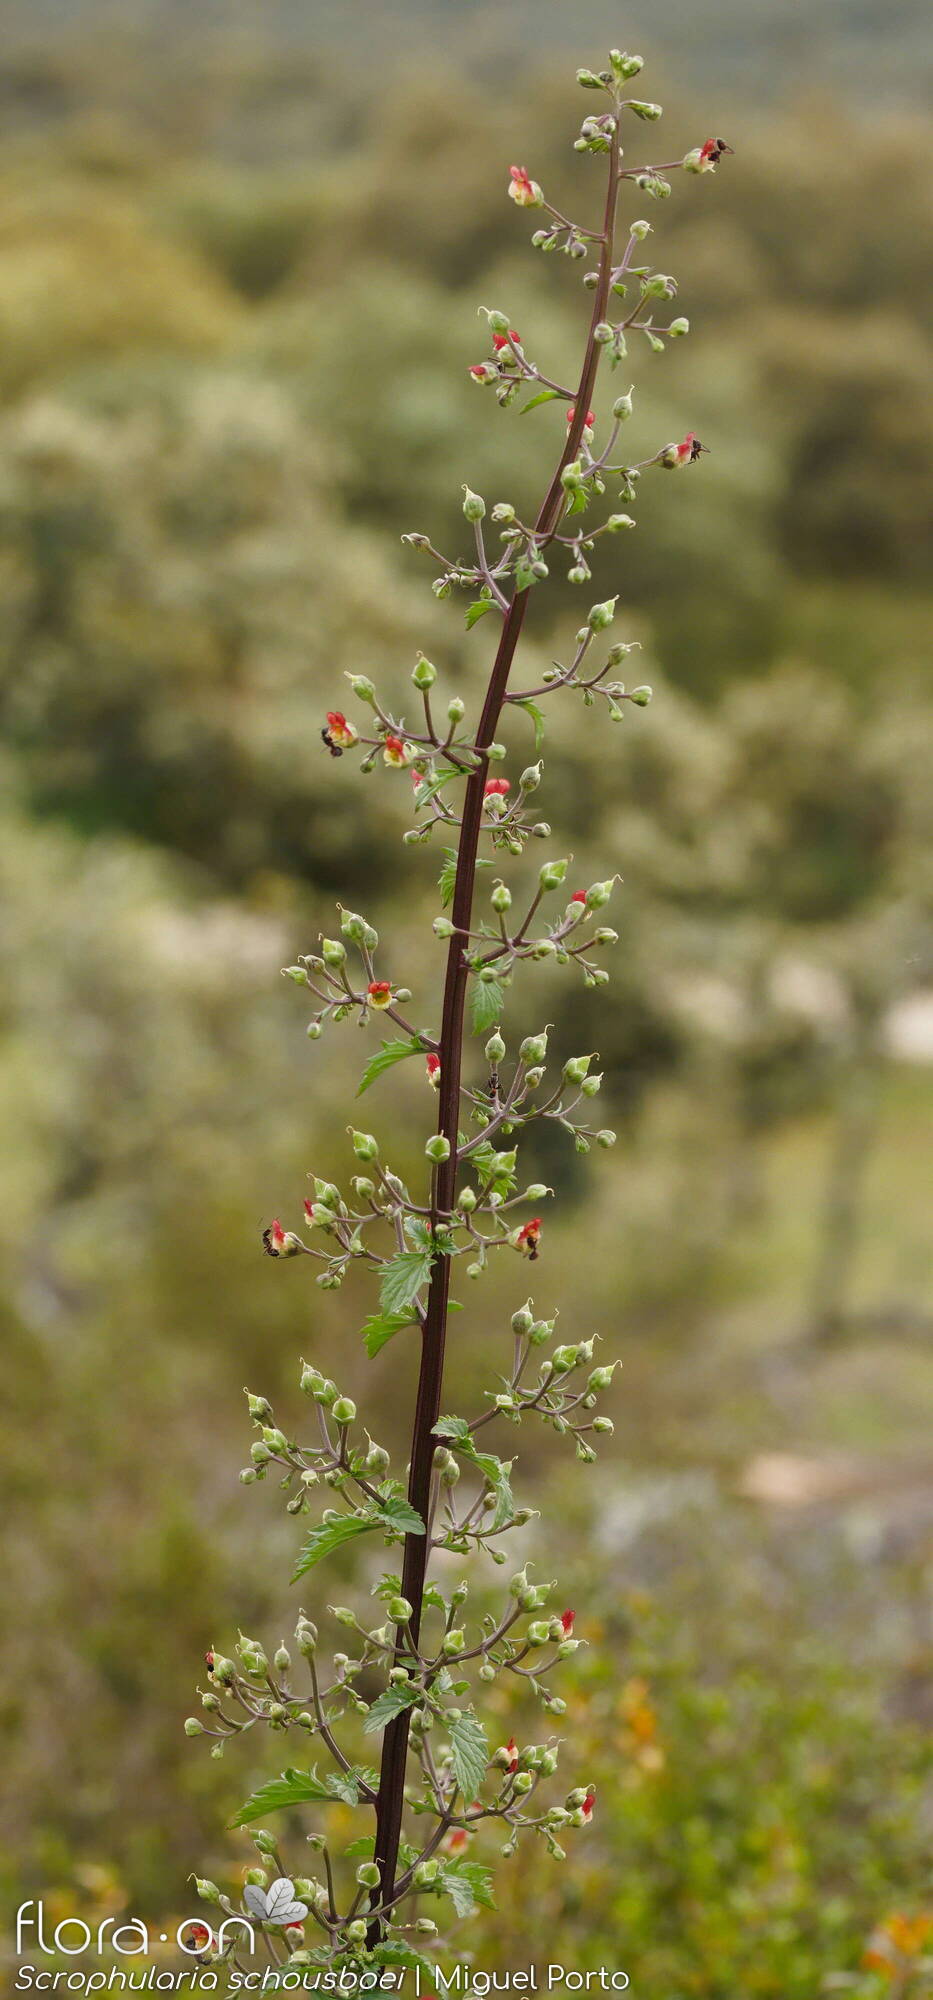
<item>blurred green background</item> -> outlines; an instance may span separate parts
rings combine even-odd
[[[529,250],[530,223],[503,197],[512,159],[583,220],[598,209],[599,168],[575,155],[577,62],[600,64],[610,41],[644,49],[646,94],[666,103],[660,158],[724,133],[737,157],[646,212],[694,332],[665,356],[633,359],[635,457],[692,428],[711,449],[689,479],[645,481],[637,533],[585,597],[621,587],[620,620],[656,700],[608,739],[589,711],[561,710],[549,747],[547,810],[582,879],[621,872],[613,985],[592,1004],[563,982],[515,992],[507,1032],[552,1019],[561,1053],[599,1048],[618,1148],[590,1165],[549,1144],[537,1165],[558,1192],[535,1277],[536,1304],[620,1354],[613,1449],[588,1473],[522,1434],[518,1472],[545,1513],[528,1553],[560,1568],[590,1649],[571,1684],[568,1763],[599,1778],[599,1817],[572,1866],[503,1871],[500,1915],[475,1939],[482,1964],[524,1963],[530,1916],[555,1960],[624,1965],[645,2000],[928,1991],[933,1691],[929,1122],[933,1099],[933,686],[929,675],[930,301],[922,255],[933,145],[921,115],[930,39],[920,5],[661,4],[332,6],[7,4],[0,67],[0,840],[4,1563],[1,1570],[4,1900],[159,1915],[190,1907],[189,1870],[228,1878],[247,1856],[228,1814],[274,1755],[215,1764],[181,1735],[205,1645],[229,1646],[238,1623],[274,1644],[298,1610],[285,1581],[298,1534],[271,1485],[244,1493],[245,1381],[298,1423],[298,1354],[323,1362],[403,1453],[412,1357],[361,1358],[362,1289],[332,1295],[258,1254],[262,1221],[297,1216],[308,1170],[343,1175],[360,1039],[350,1027],[311,1047],[300,996],[277,975],[349,901],[392,933],[392,966],[430,1019],[442,959],[430,932],[437,859],[401,848],[408,788],[324,756],[318,729],[355,669],[400,699],[419,645],[468,696],[483,684],[490,634],[435,598],[403,530],[458,548],[460,482],[530,507],[560,447],[560,412],[500,413],[466,374],[485,346],[477,303],[502,305],[554,373],[574,366],[587,307],[576,267]],[[512,1260],[456,1326],[448,1402],[482,1389],[500,1364],[498,1328],[525,1292]],[[401,1165],[415,1168],[434,1105],[402,1071],[368,1100]],[[582,599],[561,582],[534,605],[526,657],[534,672],[567,645]],[[516,727],[507,770],[531,747]]]

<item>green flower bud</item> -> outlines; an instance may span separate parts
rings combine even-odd
[[[425,1156],[433,1162],[438,1163],[445,1161],[450,1157],[450,1142],[445,1136],[438,1134],[433,1136],[425,1143]]]
[[[494,522],[510,524],[515,520],[516,514],[514,506],[505,502],[499,502],[494,505],[491,518]]]
[[[425,1917],[420,1917],[416,1919],[414,1927],[415,1931],[425,1936],[432,1936],[437,1935],[438,1928],[436,1923],[432,1919]]]
[[[464,1213],[471,1213],[477,1207],[477,1196],[475,1191],[467,1184],[461,1190],[457,1198],[457,1206]]]
[[[539,882],[543,891],[551,891],[561,886],[565,880],[568,864],[566,857],[554,861],[545,863],[539,871]]]
[[[529,1088],[534,1089],[540,1084],[545,1073],[543,1067],[538,1066],[534,1066],[527,1071],[525,1081]]]
[[[322,956],[326,964],[335,967],[343,966],[347,957],[345,946],[339,941],[324,938],[322,942]]]
[[[597,604],[591,607],[588,617],[588,622],[590,629],[595,631],[605,629],[610,625],[614,617],[617,598],[613,598]]]
[[[262,1437],[272,1453],[281,1453],[287,1451],[287,1441],[284,1435],[278,1428],[271,1426],[263,1426]]]
[[[597,1145],[601,1148],[606,1150],[610,1149],[616,1144],[617,1134],[612,1130],[608,1128],[603,1128],[597,1132],[596,1137]]]
[[[631,388],[628,393],[617,398],[613,404],[612,413],[617,420],[624,422],[632,415],[633,407],[633,392]]]
[[[504,913],[511,907],[512,899],[511,892],[504,883],[499,882],[494,887],[490,898],[493,909],[498,913]]]
[[[448,719],[451,723],[455,724],[462,720],[465,713],[465,702],[459,697],[453,697],[448,705],[447,712]]]
[[[406,1623],[412,1617],[412,1606],[408,1599],[400,1596],[395,1596],[389,1600],[388,1609],[390,1617],[397,1623]]]
[[[221,1893],[217,1885],[209,1880],[193,1877],[198,1897],[203,1901],[219,1905],[221,1898]]]
[[[204,1726],[199,1719],[193,1717],[189,1717],[185,1720],[184,1729],[184,1733],[189,1737],[194,1737],[204,1732]]]
[[[582,1083],[586,1077],[592,1058],[591,1054],[570,1059],[564,1064],[563,1071],[564,1078],[571,1083]]]
[[[576,73],[576,80],[581,87],[593,90],[601,90],[605,87],[600,78],[587,68],[579,68]]]
[[[372,705],[375,700],[375,687],[371,680],[364,676],[347,673],[346,677],[349,681],[353,693],[362,701],[368,705]]]
[[[652,697],[652,690],[650,686],[642,686],[632,691],[628,698],[638,706],[644,706],[648,705]]]
[[[437,1881],[440,1871],[439,1863],[433,1859],[418,1864],[415,1870],[413,1878],[413,1885],[416,1889],[430,1886]]]
[[[374,1862],[362,1862],[356,1870],[356,1880],[363,1887],[378,1887],[380,1879],[379,1867]]]
[[[548,1041],[548,1029],[544,1029],[540,1034],[526,1037],[520,1044],[519,1055],[526,1064],[539,1065],[544,1062],[546,1054]]]
[[[463,1649],[465,1642],[465,1634],[463,1628],[453,1628],[445,1636],[443,1643],[443,1651],[447,1654],[457,1654]]]
[[[531,1301],[527,1301],[525,1305],[514,1313],[511,1318],[511,1326],[516,1335],[525,1336],[531,1332],[534,1323],[531,1309]]]
[[[510,322],[508,317],[500,311],[493,309],[487,310],[486,315],[491,333],[506,334],[510,332]]]
[[[625,513],[614,513],[608,519],[606,525],[607,531],[614,533],[635,528],[636,523],[632,516]]]
[[[468,487],[464,486],[463,512],[466,519],[471,522],[478,522],[484,518],[486,510],[485,503],[481,496],[471,491]]]
[[[613,1420],[606,1416],[599,1416],[593,1419],[593,1428],[594,1432],[602,1434],[612,1434],[614,1431],[614,1425]]]
[[[525,1795],[532,1791],[535,1782],[534,1775],[529,1771],[518,1773],[515,1778],[513,1788],[514,1792],[519,1795]]]
[[[671,322],[667,330],[669,338],[674,339],[688,335],[690,328],[690,323],[688,317],[680,316]]]
[[[593,332],[593,340],[600,345],[605,345],[612,341],[614,334],[614,330],[610,322],[602,321],[597,324]]]
[[[372,1134],[351,1130],[351,1138],[354,1154],[362,1161],[373,1161],[378,1157],[379,1149],[376,1138]]]
[[[281,1673],[287,1673],[291,1665],[291,1658],[287,1649],[284,1645],[280,1645],[276,1650],[274,1656],[274,1664],[277,1670]]]
[[[644,65],[644,59],[638,55],[630,55],[626,52],[610,50],[610,62],[615,73],[621,80],[628,80],[641,71]]]
[[[437,668],[421,653],[413,670],[411,678],[415,687],[422,691],[426,691],[433,686],[437,678]]]
[[[346,1936],[349,1942],[356,1944],[361,1944],[365,1942],[368,1927],[366,1921],[362,1919],[355,1919],[346,1925]]]
[[[335,1421],[343,1426],[355,1420],[357,1413],[357,1406],[349,1397],[339,1397],[333,1402],[332,1413]]]
[[[657,122],[663,114],[663,107],[655,103],[635,100],[627,100],[626,108],[644,122]]]
[[[520,790],[525,793],[534,791],[540,785],[543,767],[540,760],[533,765],[526,768],[521,774],[519,781]]]
[[[586,907],[591,910],[602,907],[609,901],[615,884],[615,878],[605,881],[591,884],[586,893]]]
[[[296,984],[307,985],[309,984],[306,968],[300,965],[295,965],[283,969],[283,976],[289,976]]]

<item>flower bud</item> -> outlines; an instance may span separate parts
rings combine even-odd
[[[189,1737],[194,1737],[204,1732],[204,1726],[199,1719],[193,1717],[189,1717],[185,1720],[184,1727],[184,1733]]]
[[[287,1673],[291,1665],[291,1658],[287,1649],[284,1645],[280,1645],[276,1650],[274,1656],[274,1664],[277,1670],[281,1673]]]
[[[472,1212],[477,1207],[477,1197],[475,1191],[467,1184],[461,1189],[457,1199],[457,1207],[466,1214]]]
[[[591,884],[586,893],[586,907],[591,910],[602,907],[609,901],[614,885],[614,879]]]
[[[520,1045],[519,1054],[522,1060],[528,1064],[538,1065],[544,1062],[546,1055],[549,1031],[546,1029],[538,1035],[534,1035],[524,1038]]]
[[[587,68],[579,68],[576,73],[576,80],[581,87],[592,90],[600,90],[606,88],[600,78]]]
[[[466,519],[471,522],[478,522],[484,518],[486,510],[485,503],[481,496],[471,491],[468,487],[464,486],[463,512]]]
[[[262,1420],[272,1415],[271,1405],[265,1397],[255,1395],[246,1390],[248,1402],[249,1414],[255,1420]]]
[[[355,1919],[346,1925],[346,1937],[349,1942],[355,1944],[361,1944],[365,1942],[367,1931],[367,1922],[362,1919]]]
[[[220,1904],[221,1897],[219,1887],[210,1880],[195,1877],[194,1880],[197,1893],[201,1900],[214,1904]]]
[[[528,1794],[534,1788],[535,1780],[531,1771],[523,1771],[516,1775],[513,1788],[515,1793],[519,1795]]]
[[[357,1158],[364,1161],[374,1161],[378,1156],[379,1149],[377,1141],[373,1135],[352,1129],[351,1136],[353,1150]]]
[[[568,863],[565,857],[556,861],[552,861],[544,864],[539,873],[539,881],[541,889],[545,891],[553,891],[562,885],[566,877]]]
[[[335,1421],[342,1425],[349,1424],[355,1420],[357,1413],[357,1406],[349,1397],[339,1397],[333,1402],[332,1413]]]
[[[337,967],[342,966],[346,960],[346,947],[339,941],[324,938],[322,942],[322,956],[326,965]]]
[[[511,907],[512,899],[511,892],[505,884],[500,882],[496,884],[491,894],[491,903],[494,910],[498,913],[504,913]]]
[[[371,680],[364,676],[348,673],[346,676],[350,683],[353,693],[362,701],[368,705],[373,705],[375,698],[375,687]]]
[[[438,1163],[445,1161],[450,1157],[450,1142],[444,1135],[438,1134],[431,1137],[425,1145],[425,1156],[433,1162]]]
[[[416,688],[423,691],[430,689],[434,684],[437,678],[437,670],[434,666],[422,653],[418,658],[412,673],[412,681]]]
[[[563,1071],[564,1078],[571,1083],[582,1083],[586,1077],[592,1058],[591,1054],[570,1059],[564,1064]]]
[[[539,761],[523,770],[519,780],[519,784],[521,792],[532,792],[540,785],[542,773],[542,763]]]
[[[656,103],[634,100],[627,100],[626,108],[644,122],[657,122],[663,114],[663,107]]]
[[[635,528],[636,522],[631,516],[625,513],[613,513],[606,522],[607,531],[613,533]]]
[[[688,317],[680,316],[671,322],[667,330],[669,338],[678,338],[689,334],[690,323]]]
[[[610,63],[615,74],[622,80],[628,80],[641,71],[644,65],[644,59],[638,55],[630,55],[626,52],[610,50]]]
[[[641,686],[632,691],[629,698],[632,702],[639,706],[648,706],[652,697],[652,690],[650,686]]]
[[[455,724],[462,720],[465,713],[465,704],[461,697],[453,697],[448,705],[447,712],[448,719],[451,723]]]
[[[545,1072],[544,1068],[540,1066],[533,1066],[526,1073],[525,1081],[528,1087],[532,1089],[536,1088],[541,1082],[544,1076]]]
[[[614,617],[617,598],[613,598],[592,606],[588,616],[588,623],[591,630],[595,631],[605,629],[610,625]]]
[[[617,1134],[612,1130],[608,1128],[603,1128],[596,1133],[596,1142],[599,1147],[607,1150],[612,1148],[616,1144]]]
[[[497,1028],[489,1038],[485,1046],[485,1057],[491,1063],[498,1063],[505,1057],[506,1047],[503,1037]]]

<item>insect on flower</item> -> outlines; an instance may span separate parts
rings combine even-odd
[[[538,1258],[541,1229],[541,1221],[540,1217],[534,1217],[519,1230],[515,1239],[515,1247],[532,1262]]]
[[[338,757],[358,742],[358,732],[341,711],[327,712],[326,726],[321,732],[322,740],[332,756]]]
[[[700,158],[704,165],[712,166],[718,163],[724,154],[732,155],[735,151],[723,138],[709,138],[700,149]]]
[[[708,448],[703,445],[694,433],[688,432],[681,442],[668,445],[661,455],[661,463],[667,468],[678,468],[695,462],[701,453],[707,452]]]
[[[266,1254],[273,1257],[288,1257],[298,1254],[302,1248],[299,1239],[291,1232],[284,1231],[279,1220],[275,1218],[262,1232],[262,1245]]]

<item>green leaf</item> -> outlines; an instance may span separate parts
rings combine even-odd
[[[352,1767],[347,1771],[340,1770],[329,1774],[326,1781],[328,1795],[352,1806],[359,1804],[361,1787],[374,1791],[378,1782],[378,1774],[372,1770],[359,1767]]]
[[[402,1038],[383,1043],[380,1049],[367,1063],[356,1093],[357,1096],[363,1094],[378,1077],[395,1064],[412,1055],[425,1052],[426,1045],[420,1037]]]
[[[382,1348],[398,1332],[418,1322],[416,1316],[410,1309],[390,1314],[373,1315],[368,1318],[362,1330],[365,1348],[370,1358],[378,1354]]]
[[[420,1697],[420,1689],[410,1684],[391,1685],[383,1691],[371,1705],[364,1724],[364,1733],[373,1734],[380,1732],[395,1717],[417,1703]]]
[[[529,699],[516,704],[529,714],[533,720],[535,737],[535,751],[539,752],[543,745],[545,736],[545,717],[539,706],[533,701]]]
[[[455,849],[444,849],[444,860],[438,880],[438,887],[443,908],[447,908],[452,901],[455,885],[457,865],[457,854]]]
[[[471,997],[471,1020],[473,1032],[477,1034],[485,1032],[499,1023],[505,1000],[505,989],[499,980],[485,981],[476,980],[473,985]]]
[[[374,1836],[360,1836],[341,1850],[345,1858],[371,1859],[374,1853],[375,1843]]]
[[[466,1711],[456,1718],[444,1718],[453,1758],[453,1766],[458,1785],[465,1799],[472,1800],[482,1786],[489,1756],[488,1742],[482,1725],[471,1711]]]
[[[379,1525],[378,1519],[370,1516],[346,1515],[335,1521],[322,1523],[312,1530],[302,1551],[291,1581],[297,1581],[333,1551],[359,1535],[369,1532]]]
[[[380,1280],[380,1306],[384,1315],[398,1315],[413,1304],[419,1291],[430,1279],[434,1253],[424,1250],[401,1251],[383,1267]]]
[[[431,1983],[437,1981],[437,1966],[406,1944],[394,1942],[375,1946],[372,1955],[373,1960],[378,1964],[397,1965],[416,1968],[426,1975],[431,1990]]]
[[[496,1504],[491,1523],[493,1531],[502,1528],[512,1517],[515,1511],[514,1498],[510,1481],[511,1465],[490,1454],[471,1451],[467,1454],[484,1474],[496,1495]]]
[[[241,1827],[262,1819],[269,1813],[295,1807],[302,1804],[326,1800],[331,1795],[327,1786],[317,1776],[315,1771],[303,1772],[291,1767],[276,1778],[269,1781],[249,1797],[240,1809],[232,1823],[234,1827]]]
[[[459,1862],[446,1865],[439,1879],[442,1891],[450,1896],[457,1915],[463,1917],[471,1915],[480,1903],[489,1908],[496,1908],[492,1893],[492,1870],[474,1862]]]
[[[423,1535],[425,1531],[424,1521],[403,1495],[392,1495],[380,1504],[380,1518],[386,1525],[403,1530],[407,1534]]]
[[[441,1416],[435,1425],[433,1434],[441,1438],[462,1439],[470,1439],[470,1429],[467,1420],[458,1416]]]
[[[519,594],[533,587],[537,579],[531,566],[526,557],[520,557],[515,566],[514,573],[515,590]]]
[[[493,608],[493,598],[474,600],[467,609],[465,621],[467,630],[471,629],[487,611]]]
[[[536,407],[555,399],[559,392],[551,389],[545,389],[532,397],[523,405],[519,414],[527,413]]]

